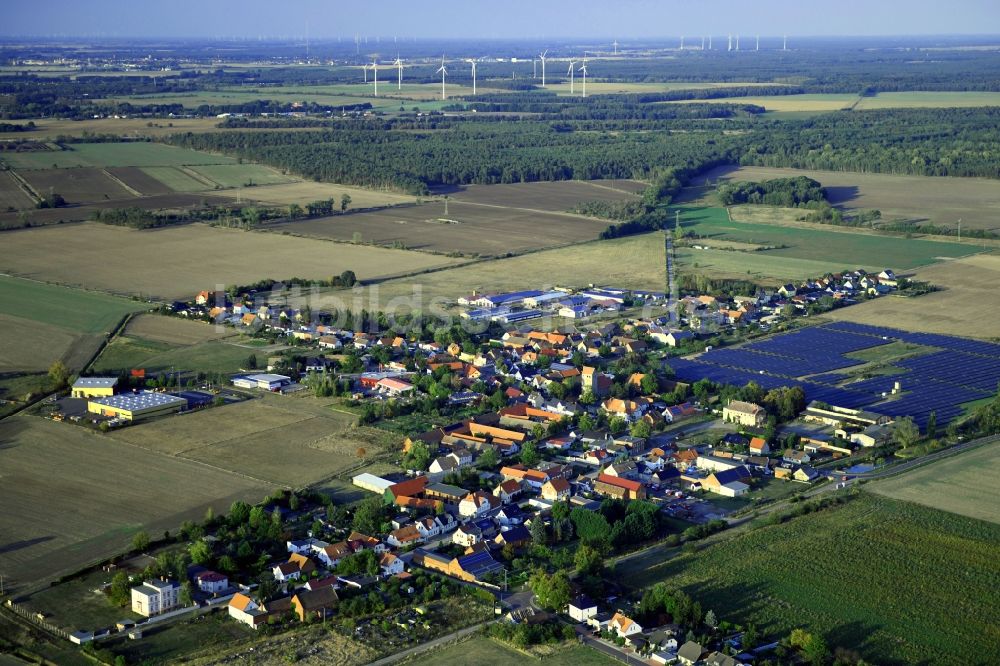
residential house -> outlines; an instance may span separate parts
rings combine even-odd
[[[477,492],[466,495],[459,504],[459,515],[468,518],[482,517],[494,508],[500,506],[500,499],[493,496],[482,492]]]
[[[293,562],[284,562],[273,566],[272,571],[273,577],[277,582],[284,583],[294,580],[299,580],[301,573],[299,566]]]
[[[390,532],[385,541],[395,547],[401,548],[421,543],[424,539],[421,533],[415,525],[411,524]]]
[[[679,648],[677,653],[678,661],[685,666],[692,666],[700,661],[705,651],[702,645],[693,641],[688,641]]]
[[[581,387],[584,392],[589,391],[597,398],[603,398],[609,394],[612,384],[612,377],[600,372],[596,368],[589,366],[582,367],[581,382]]]
[[[811,461],[811,457],[809,453],[789,448],[784,451],[783,456],[783,460],[786,462],[799,465],[808,463]]]
[[[611,476],[627,479],[635,479],[638,475],[638,469],[636,463],[631,460],[624,460],[613,463],[605,469],[604,474]]]
[[[341,560],[354,552],[346,541],[342,541],[334,544],[325,544],[314,549],[319,560],[327,567],[330,568],[336,567]]]
[[[594,491],[602,495],[622,499],[634,500],[639,499],[645,499],[646,495],[645,488],[641,482],[616,477],[600,473],[594,486]]]
[[[331,615],[339,600],[337,593],[333,586],[327,586],[314,590],[301,590],[291,597],[292,609],[300,621],[304,622],[311,617],[321,619]]]
[[[267,621],[268,614],[261,604],[250,597],[242,593],[237,593],[230,600],[227,607],[229,616],[237,621],[247,625],[254,629]]]
[[[395,575],[401,573],[405,570],[405,566],[403,560],[391,553],[386,552],[382,554],[379,563],[379,565],[383,576],[389,576]]]
[[[818,479],[822,476],[818,471],[813,468],[806,465],[802,465],[792,473],[792,478],[797,481],[809,483]]]
[[[524,525],[519,525],[502,531],[494,538],[494,543],[499,547],[503,547],[509,545],[514,548],[519,548],[528,545],[532,542],[532,537],[530,531]]]
[[[619,611],[613,615],[608,627],[610,631],[614,632],[620,637],[624,638],[642,632],[642,626],[621,612]]]
[[[452,542],[456,544],[468,548],[478,543],[483,540],[482,530],[477,527],[474,523],[467,523],[458,527],[453,534],[452,538]]]
[[[761,406],[751,403],[743,401],[733,400],[723,410],[723,420],[745,426],[752,427],[761,427],[766,423],[767,417],[767,413]]]
[[[548,481],[542,486],[541,495],[544,499],[551,501],[558,501],[567,499],[571,494],[571,487],[569,482],[563,478],[555,478]]]
[[[227,576],[213,571],[204,571],[199,573],[195,577],[195,581],[200,591],[210,594],[214,594],[225,591],[229,588],[229,580]]]
[[[180,585],[173,581],[162,579],[153,579],[131,589],[131,608],[133,612],[146,617],[151,617],[168,611],[178,606]]]
[[[675,423],[693,416],[697,415],[698,411],[691,403],[686,402],[677,405],[669,406],[663,410],[662,415],[663,419],[669,423]]]
[[[518,525],[524,522],[525,515],[516,504],[510,504],[502,507],[496,514],[494,518],[498,524],[504,527]]]
[[[750,488],[747,482],[752,478],[752,471],[747,466],[740,466],[735,468],[712,473],[701,481],[701,487],[711,492],[728,497],[737,497],[746,494]]]
[[[696,465],[698,469],[713,471],[722,471],[735,468],[741,466],[741,461],[731,457],[723,457],[720,455],[699,455],[696,460]]]
[[[716,651],[706,657],[704,661],[705,666],[740,666],[740,662],[732,656]]]
[[[584,594],[573,599],[568,606],[568,613],[570,617],[578,622],[586,622],[597,615],[598,604]]]
[[[752,455],[766,455],[770,453],[770,448],[767,442],[764,438],[755,436],[750,439],[749,446],[749,450]]]
[[[516,480],[512,479],[508,479],[501,482],[493,491],[494,496],[500,499],[502,504],[507,504],[513,501],[522,492],[520,483]]]
[[[850,434],[850,441],[864,447],[869,447],[882,446],[892,442],[892,429],[885,425],[876,425],[867,426],[863,431]]]

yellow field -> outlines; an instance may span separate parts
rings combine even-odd
[[[653,93],[680,90],[699,90],[717,88],[773,86],[782,84],[747,82],[618,82],[587,80],[587,94]],[[546,90],[560,94],[570,94],[570,84],[568,79],[564,82],[548,84]],[[566,74],[568,63],[564,62],[554,63],[548,65],[550,72],[555,72],[561,79]],[[582,76],[577,73],[574,85],[575,95],[582,94]],[[695,100],[701,102],[710,102],[715,100]],[[592,73],[594,69],[588,68]]]
[[[79,136],[86,132],[98,134],[119,134],[125,136],[164,136],[174,133],[191,131],[196,132],[215,131],[220,120],[213,118],[181,119],[168,120],[164,119],[149,120],[138,118],[117,119],[107,118],[105,119],[88,119],[79,121],[59,119],[32,119],[38,129],[29,133],[11,133],[0,132],[0,139],[31,139],[48,140],[60,135]],[[27,123],[28,119],[15,121],[19,123]]]
[[[850,307],[836,310],[826,316],[834,319],[883,326],[888,326],[914,331],[984,338],[996,338],[1000,333],[1000,309],[991,305],[997,303],[996,286],[1000,280],[1000,254],[995,252],[942,262],[919,270],[915,277],[942,287],[941,291],[914,298],[885,297]]]
[[[351,198],[349,209],[380,207],[417,201],[415,196],[364,189],[354,186],[308,181],[299,181],[294,183],[258,186],[239,189],[239,195],[243,201],[255,201],[272,205],[285,205],[296,203],[303,206],[311,201],[334,199],[335,205],[339,210],[341,196],[347,193]],[[235,190],[217,192],[220,196],[235,200],[237,194]]]
[[[957,91],[951,92],[916,91],[914,92],[884,92],[872,97],[863,97],[856,108],[862,110],[893,108],[958,108],[993,106],[1000,106],[1000,92]]]
[[[78,285],[119,294],[134,294],[161,299],[189,298],[200,290],[235,284],[248,284],[265,278],[286,279],[293,277],[327,279],[348,269],[354,271],[361,280],[390,277],[452,264],[458,260],[437,255],[210,227],[199,224],[140,231],[94,223],[84,223],[6,232],[4,236],[4,252],[0,257],[0,271],[58,283]],[[65,248],[58,259],[53,258],[53,248]]]
[[[889,479],[877,482],[868,486],[869,490],[897,499],[913,502],[938,509],[1000,524],[1000,484],[995,483],[1000,474],[1000,441],[968,451],[956,454]]]
[[[859,98],[855,94],[800,94],[798,95],[779,95],[771,96],[722,98],[707,100],[685,100],[666,103],[704,103],[749,104],[763,107],[770,112],[822,112],[835,111],[849,107]]]
[[[70,368],[79,368],[86,359],[95,352],[100,342],[100,336],[86,335],[56,326],[5,314],[0,314],[0,372],[45,372],[54,361],[61,360]]]

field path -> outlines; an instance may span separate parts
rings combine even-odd
[[[144,193],[138,191],[130,186],[118,177],[105,168],[100,171],[110,179],[115,182],[127,191],[136,197],[143,197]]]

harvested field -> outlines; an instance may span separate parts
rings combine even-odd
[[[121,119],[108,118],[100,119],[70,120],[44,118],[32,119],[37,128],[29,134],[32,139],[50,140],[62,135],[80,137],[85,133],[102,134],[113,134],[129,137],[160,137],[175,133],[191,131],[197,132],[216,131],[219,120],[214,118],[159,120],[151,120],[135,118]],[[25,135],[21,133],[0,133],[0,139],[23,139]]]
[[[250,185],[269,185],[293,182],[295,178],[283,174],[278,171],[266,166],[251,164],[225,164],[223,165],[210,165],[191,167],[192,171],[224,188],[231,188],[246,187]]]
[[[130,446],[77,426],[20,415],[0,422],[0,503],[5,509],[0,520],[1,533],[18,536],[0,549],[0,564],[8,590],[42,582],[119,552],[137,530],[144,529],[153,534],[176,529],[183,520],[199,520],[209,505],[221,515],[236,498],[256,502],[272,490],[271,486],[207,466]]]
[[[51,191],[62,195],[68,204],[78,204],[97,203],[110,200],[134,199],[134,195],[99,168],[71,168],[67,169],[53,169],[27,170],[19,173],[42,198]]]
[[[996,285],[1000,277],[1000,254],[993,252],[941,263],[920,269],[914,276],[941,287],[941,291],[914,298],[881,298],[854,306],[836,310],[824,316],[834,319],[876,325],[889,325],[905,330],[995,339],[1000,333],[1000,309],[984,306],[996,301]]]
[[[81,283],[90,288],[116,293],[135,294],[161,299],[189,298],[200,290],[220,285],[247,284],[266,278],[285,279],[293,276],[326,279],[346,269],[354,270],[360,280],[385,278],[452,264],[454,259],[420,253],[239,231],[196,224],[141,231],[92,223],[5,232],[4,239],[6,252],[0,257],[0,271],[62,283]],[[55,263],[51,256],[51,247],[67,248],[67,252]]]
[[[175,191],[159,180],[151,176],[141,169],[137,167],[113,167],[106,170],[111,174],[122,181],[128,186],[145,196],[170,194]]]
[[[313,201],[333,199],[338,207],[341,196],[345,194],[351,196],[350,210],[381,207],[415,202],[415,196],[364,189],[354,186],[308,181],[297,181],[278,185],[262,185],[241,190],[239,194],[243,200],[254,201],[274,205],[286,205],[294,203],[302,205]],[[236,197],[234,192],[220,192],[220,196]]]
[[[268,226],[274,230],[321,238],[351,240],[359,233],[363,242],[381,245],[403,244],[407,249],[437,252],[457,252],[468,255],[494,256],[549,246],[595,239],[607,226],[609,222],[573,215],[537,212],[517,208],[450,202],[446,216],[444,202],[434,202],[345,215],[296,221]]]
[[[355,428],[356,417],[326,409],[318,414],[312,409],[301,408],[296,397],[284,397],[271,400],[266,397],[130,427],[113,433],[113,437],[163,454],[195,460],[271,483],[295,487],[301,487],[324,479],[359,463],[355,453],[360,446],[370,455],[377,453],[380,445],[365,430]]]
[[[0,210],[5,211],[9,209],[13,209],[17,210],[34,208],[35,202],[26,194],[12,174],[6,171],[0,171]]]
[[[39,226],[66,221],[81,221],[90,219],[93,211],[113,208],[113,209],[137,206],[150,210],[173,210],[197,207],[203,205],[206,201],[213,202],[218,200],[213,193],[198,194],[172,194],[123,199],[92,204],[49,209],[32,210],[26,213],[27,220],[33,225]],[[21,218],[22,213],[9,213],[0,213],[0,229],[19,229],[24,227]]]
[[[1000,485],[994,482],[1000,477],[1000,442],[996,442],[950,456],[886,480],[879,481],[867,487],[872,491],[896,499],[908,501],[969,517],[1000,524]]]
[[[175,317],[143,314],[132,318],[125,330],[124,334],[175,345],[190,345],[211,340],[215,340],[236,335],[233,328],[218,326],[199,321],[191,321]]]
[[[698,177],[699,183],[706,179],[713,181],[755,181],[804,175],[820,182],[827,190],[828,199],[835,205],[848,210],[877,209],[883,213],[883,218],[932,222],[936,225],[954,227],[960,218],[964,229],[987,229],[1000,230],[1000,181],[980,178],[958,178],[890,175],[867,173],[814,171],[808,170],[727,166],[718,168]]]
[[[645,185],[636,181],[622,180],[603,180],[585,181],[570,180],[565,181],[521,183],[509,184],[460,186],[456,191],[446,192],[454,201],[548,212],[566,212],[582,202],[599,200],[604,201],[622,201],[635,200],[637,193],[644,189]]]
[[[204,165],[221,164],[236,164],[234,158],[197,151],[158,143],[144,142],[128,142],[126,143],[89,143],[69,144],[66,149],[59,151],[40,151],[5,155],[3,159],[16,169],[47,169],[54,168],[54,164],[61,168],[80,166],[98,167],[157,166]]]
[[[90,355],[95,352],[101,340],[100,336],[81,335],[57,326],[40,324],[36,321],[0,313],[0,372],[45,372],[54,361],[63,360],[69,368],[80,368]]]
[[[908,91],[904,92],[882,92],[872,96],[863,96],[855,108],[859,110],[865,110],[895,108],[960,108],[994,106],[1000,106],[1000,93],[988,91],[948,91],[944,92],[930,91]]]
[[[234,373],[245,367],[247,358],[255,350],[221,341],[211,340],[186,346],[178,346],[139,337],[121,336],[109,343],[93,366],[96,372],[114,373],[135,368],[144,368],[152,372],[169,370]]]
[[[0,314],[22,317],[39,323],[59,326],[80,333],[96,334],[109,332],[127,313],[147,309],[147,305],[103,294],[84,291],[5,276],[0,276]]]

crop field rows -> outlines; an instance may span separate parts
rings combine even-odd
[[[948,336],[911,333],[894,329],[855,325],[841,322],[792,332],[734,349],[713,350],[700,355],[696,360],[674,359],[671,364],[678,376],[686,380],[695,380],[705,377],[713,381],[738,385],[753,381],[768,389],[784,385],[802,386],[808,400],[817,400],[844,407],[861,407],[895,417],[911,416],[921,428],[925,427],[932,412],[939,424],[946,424],[964,413],[963,404],[991,397],[1000,381],[1000,345]],[[897,341],[937,348],[934,352],[896,360],[893,364],[903,370],[901,374],[844,384],[845,377],[829,371],[860,365],[860,360],[847,354],[888,344]],[[905,393],[883,400],[897,380],[902,382]]]

